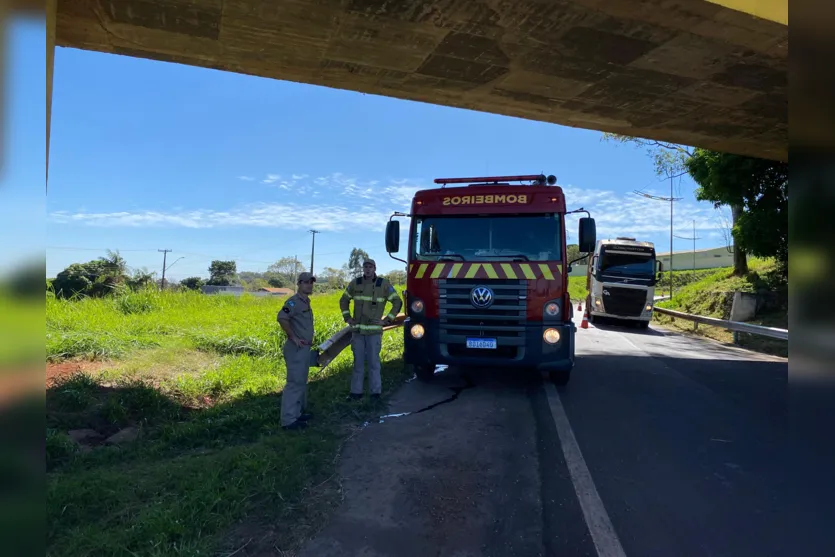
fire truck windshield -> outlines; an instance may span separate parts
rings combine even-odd
[[[412,253],[416,260],[436,260],[449,258],[470,261],[488,258],[492,259],[553,261],[562,259],[561,218],[559,214],[508,216],[425,216],[415,218],[415,235],[412,239]]]

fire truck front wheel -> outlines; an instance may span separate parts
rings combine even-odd
[[[423,382],[427,382],[431,381],[434,377],[435,367],[434,365],[414,365],[413,368],[415,374],[419,380]]]

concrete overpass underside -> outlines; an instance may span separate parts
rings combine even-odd
[[[55,9],[55,45],[165,61],[356,91],[637,136],[786,161],[788,149],[788,26],[701,0],[60,0]]]

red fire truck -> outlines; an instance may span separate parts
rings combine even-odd
[[[413,367],[419,379],[430,380],[437,365],[477,367],[502,366],[533,368],[548,374],[556,384],[567,384],[574,364],[575,328],[567,281],[571,262],[566,261],[565,197],[554,176],[522,175],[486,177],[435,179],[439,187],[415,192],[410,214],[394,213],[386,228],[386,248],[390,255],[400,251],[400,222],[393,218],[411,216],[407,261],[391,256],[407,265],[406,310],[404,360]],[[581,253],[593,251],[596,239],[595,221],[589,215],[579,220],[579,245]]]

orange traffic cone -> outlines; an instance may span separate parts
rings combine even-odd
[[[588,329],[588,311],[585,311],[583,317],[581,324],[581,328],[584,329]]]

